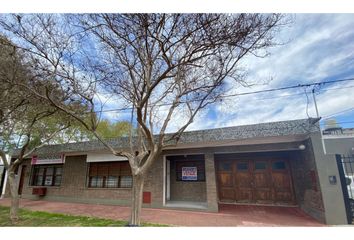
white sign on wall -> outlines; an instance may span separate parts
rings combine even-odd
[[[116,156],[110,153],[88,153],[87,156],[87,162],[103,162],[120,161],[127,161],[128,159],[127,157],[121,156]]]
[[[59,155],[61,156],[50,158],[40,158],[37,156],[32,156],[31,164],[33,165],[50,164],[63,164],[65,161],[65,155],[63,154]]]
[[[191,181],[196,181],[197,179],[197,167],[182,167],[182,180]]]

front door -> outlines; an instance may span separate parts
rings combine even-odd
[[[252,200],[253,190],[253,176],[251,168],[250,163],[249,161],[238,161],[234,163],[234,184],[236,200],[238,202],[248,202],[251,198]]]
[[[287,160],[259,159],[255,160],[221,160],[217,161],[217,173],[218,183],[219,201],[224,202],[251,203],[273,204],[271,203],[293,204],[295,199],[294,198],[289,164]]]
[[[269,203],[273,202],[272,191],[272,180],[271,176],[272,176],[271,172],[269,170],[269,162],[264,160],[254,160],[256,161],[251,161],[252,165],[253,179],[253,200],[258,203]]]
[[[287,161],[283,161],[277,160],[275,161],[271,161],[271,168],[272,174],[271,174],[273,186],[273,198],[272,196],[273,201],[283,203],[287,203],[293,201],[294,199],[292,187],[291,174],[290,175],[289,165]]]

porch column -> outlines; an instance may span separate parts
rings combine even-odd
[[[206,153],[208,154],[205,154],[205,166],[206,182],[207,202],[208,210],[214,212],[218,212],[218,202],[217,197],[216,182],[215,173],[214,158],[214,154],[210,153]]]

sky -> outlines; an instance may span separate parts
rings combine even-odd
[[[229,80],[228,84],[229,91],[224,94],[235,94],[296,85],[330,81],[350,78],[354,78],[354,14],[291,14],[287,16],[292,19],[292,23],[276,34],[275,39],[279,44],[268,50],[270,56],[263,58],[259,58],[252,56],[247,57],[242,63],[242,68],[247,69],[246,81],[256,84],[251,87],[242,87]],[[311,117],[316,117],[315,107],[312,92],[313,87],[304,87],[295,89],[227,98],[210,106],[198,115],[193,123],[189,126],[188,130],[195,130],[278,121],[290,120]],[[339,125],[345,128],[354,127],[354,81],[344,81],[339,83],[325,84],[315,88],[315,95],[322,127],[327,119],[336,119]],[[102,116],[112,121],[123,120],[129,120],[129,112],[107,112]],[[176,115],[167,131],[174,131],[178,128],[181,118]],[[105,109],[110,109],[119,107],[114,99],[108,99]]]
[[[248,78],[260,82],[274,79],[267,85],[253,87],[249,89],[233,89],[234,92],[241,91],[245,92],[309,82],[324,81],[354,76],[353,62],[354,24],[354,14],[348,15],[340,14],[336,15],[318,14],[296,14],[295,22],[291,28],[286,28],[279,34],[278,38],[291,40],[288,44],[271,49],[272,55],[265,59],[250,58],[244,63],[248,68]],[[81,1],[63,0],[59,1],[37,0],[0,0],[0,12],[147,12],[268,12],[354,12],[354,5],[347,0],[231,0],[180,0],[176,1],[156,0],[97,0]],[[211,107],[199,115],[194,123],[190,126],[189,130],[248,124],[273,121],[294,119],[307,117],[306,112],[306,96],[303,89],[290,91],[274,92],[270,94],[259,94],[236,98]],[[137,233],[146,238],[163,239],[167,238],[171,240],[185,238],[186,234],[192,238],[225,238],[233,234],[245,239],[258,239],[271,232],[272,238],[282,239],[285,234],[292,239],[307,238],[311,234],[322,239],[332,239],[334,234],[339,236],[347,229],[329,228],[299,230],[295,228],[271,229],[259,228],[255,231],[227,228],[203,228],[203,231],[195,231],[191,228],[182,230],[169,228],[156,234],[156,230],[146,229]],[[325,117],[354,107],[354,81],[322,87],[316,95],[320,116]],[[102,229],[103,232],[88,228],[84,232],[78,228],[70,228],[70,237],[76,234],[77,238],[94,239],[102,238],[102,234],[125,236],[131,239],[131,233],[118,228]],[[3,235],[12,236],[16,235],[28,239],[38,239],[32,228],[27,231],[20,231],[16,228],[5,229]],[[354,122],[354,111],[349,111],[334,116],[339,122]],[[114,113],[106,113],[104,117],[114,120],[129,119],[129,113],[122,113],[118,116]],[[316,116],[311,95],[309,95],[308,113],[312,117]],[[62,234],[52,234],[49,229],[41,229],[39,231],[51,234],[54,238],[63,239]],[[107,99],[106,109],[116,108],[114,99]],[[354,127],[353,123],[343,125],[347,127]],[[181,2],[185,7],[176,6]],[[178,120],[175,119],[173,128]],[[258,100],[267,98],[269,100]]]
[[[348,14],[339,13],[335,14],[315,13],[316,14],[290,13],[289,16],[293,18],[293,23],[283,29],[276,35],[276,39],[282,44],[269,49],[270,56],[265,58],[247,57],[242,63],[248,74],[245,78],[249,81],[259,83],[251,87],[243,88],[238,86],[232,87],[233,83],[229,82],[230,90],[224,94],[235,94],[309,83],[330,81],[349,78],[354,78],[354,13]],[[331,12],[354,12],[353,5],[345,4],[347,0],[291,0],[287,1],[267,0],[235,0],[233,5],[227,5],[228,0],[221,0],[210,4],[211,0],[204,0],[202,5],[195,1],[181,7],[177,6],[179,1],[159,1],[131,0],[127,1],[105,0],[90,1],[83,5],[80,1],[73,2],[69,0],[55,1],[29,0],[0,0],[0,13],[17,12],[140,12],[257,12],[314,12],[318,11]],[[199,114],[187,130],[193,130],[288,120],[311,117],[316,117],[313,97],[311,93],[312,87],[229,98],[210,106]],[[348,81],[335,84],[327,84],[315,89],[319,115],[322,119],[320,124],[324,125],[326,120],[334,118],[343,127],[354,127],[354,81]],[[113,121],[130,120],[130,111],[124,112],[110,112],[104,113],[103,117]],[[124,106],[119,99],[110,98],[102,95],[102,100],[106,102],[105,109],[112,109]],[[169,131],[175,131],[181,119],[177,116],[172,121]]]

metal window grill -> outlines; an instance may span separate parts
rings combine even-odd
[[[336,155],[337,163],[340,177],[343,194],[346,209],[347,215],[348,223],[351,224],[354,222],[354,155]]]

